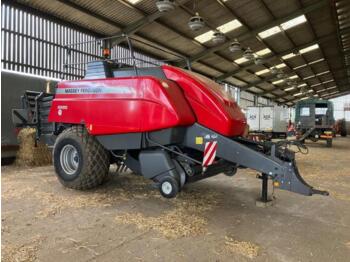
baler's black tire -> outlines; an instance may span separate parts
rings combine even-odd
[[[103,183],[108,175],[110,159],[108,151],[104,149],[102,145],[81,126],[75,126],[63,131],[56,140],[53,151],[53,162],[57,177],[62,184],[67,187],[80,190],[84,190],[93,188]],[[61,155],[64,150],[64,148],[73,150],[74,154],[75,168],[65,162]],[[72,172],[67,172],[67,170]]]
[[[225,175],[230,177],[234,176],[237,172],[238,168],[237,167],[233,167],[231,170],[227,171],[224,172]]]
[[[179,191],[179,185],[178,181],[174,178],[170,176],[166,176],[159,180],[159,189],[162,196],[166,198],[174,198],[177,194]],[[169,190],[166,189],[166,185],[167,186]]]

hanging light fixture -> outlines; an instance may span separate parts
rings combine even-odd
[[[197,1],[195,0],[193,2],[193,11],[195,12],[195,16],[194,16],[190,18],[188,24],[189,28],[193,31],[197,31],[204,27],[205,25],[204,19],[200,16],[197,10]]]
[[[263,59],[259,56],[257,56],[254,61],[255,64],[258,65],[262,65],[263,63]]]
[[[157,0],[156,3],[156,5],[159,11],[162,12],[167,12],[171,11],[175,9],[175,1],[173,0]]]
[[[236,39],[234,39],[234,40],[231,44],[229,48],[229,51],[234,53],[236,52],[240,52],[242,50],[241,47],[241,46],[238,40]]]
[[[251,49],[249,48],[251,47],[247,47],[247,48],[244,52],[243,57],[248,60],[252,60],[254,59],[254,55]]]
[[[190,18],[188,24],[189,28],[193,31],[197,31],[203,28],[205,25],[204,19],[197,13],[196,14],[196,15]]]
[[[224,43],[226,39],[225,35],[221,32],[217,30],[215,30],[213,35],[212,42],[215,44],[219,44]]]

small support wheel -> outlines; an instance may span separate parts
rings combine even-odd
[[[231,170],[227,171],[224,172],[225,175],[228,176],[232,177],[233,176],[237,173],[237,168],[238,170],[237,166],[233,166]]]
[[[176,180],[176,179],[170,176],[166,176],[159,181],[159,189],[162,196],[166,198],[174,198],[177,194],[179,191],[179,184]]]

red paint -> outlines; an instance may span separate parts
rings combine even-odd
[[[234,136],[243,135],[246,124],[246,118],[235,101],[224,93],[221,86],[213,81],[201,75],[175,67],[164,65],[162,68],[168,79],[175,81],[184,91],[185,95],[191,106],[197,118],[198,123],[223,135],[228,136]]]
[[[195,124],[195,118],[180,88],[174,83],[167,80],[163,81],[153,77],[132,77],[128,78],[118,78],[91,80],[65,81],[58,84],[58,91],[53,102],[49,116],[49,121],[54,122],[77,124],[85,124],[90,133],[96,135],[152,131],[177,126],[183,126]],[[83,93],[76,94],[72,93],[66,94],[59,93],[66,89],[72,91],[83,89],[92,88],[96,90],[102,90],[107,89],[114,93],[95,93],[89,94]],[[58,114],[61,108],[61,115]]]
[[[189,126],[196,122],[225,136],[233,136],[242,135],[246,126],[246,119],[235,101],[226,96],[219,85],[209,79],[195,73],[169,66],[161,66],[169,81],[148,76],[71,81],[64,81],[58,84],[57,91],[49,115],[49,121],[53,122],[75,124],[84,124],[89,132],[94,135],[113,134],[135,132],[144,132],[179,126]]]

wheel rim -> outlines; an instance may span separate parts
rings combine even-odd
[[[166,181],[162,183],[161,188],[163,193],[167,195],[169,195],[172,191],[172,186],[170,182]]]
[[[64,172],[69,175],[73,175],[77,170],[79,165],[79,157],[77,149],[72,145],[68,144],[63,147],[60,154],[60,160],[61,166]]]

